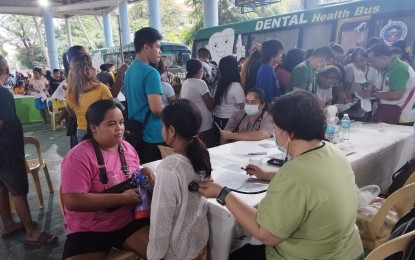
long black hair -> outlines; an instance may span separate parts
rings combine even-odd
[[[186,99],[180,99],[172,103],[165,107],[161,114],[161,120],[166,128],[173,126],[175,129],[176,133],[189,142],[189,144],[186,149],[187,158],[189,159],[195,172],[199,174],[203,174],[206,178],[210,177],[212,169],[210,159],[209,153],[206,147],[197,136],[201,125],[202,119],[200,111],[193,102]]]
[[[98,126],[105,118],[106,113],[111,109],[115,109],[117,108],[121,110],[119,111],[123,111],[120,105],[112,100],[113,99],[101,99],[91,104],[88,108],[86,114],[87,127],[87,131],[86,133],[82,138],[82,140],[86,140],[94,138],[93,137],[91,127],[91,125],[95,125]]]
[[[214,98],[214,105],[220,105],[225,98],[229,91],[231,83],[236,82],[241,83],[241,79],[238,68],[238,63],[235,57],[230,55],[222,58],[219,63],[220,76]]]

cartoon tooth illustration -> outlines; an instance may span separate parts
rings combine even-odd
[[[218,63],[222,57],[224,57],[228,55],[233,55],[233,51],[235,36],[234,30],[232,28],[228,28],[220,32],[214,33],[210,38],[207,46],[206,47],[210,52],[213,60]]]

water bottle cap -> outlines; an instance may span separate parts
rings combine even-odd
[[[348,117],[349,115],[348,114],[344,114],[344,117]]]
[[[332,117],[329,118],[329,123],[334,123],[335,121],[336,120]]]

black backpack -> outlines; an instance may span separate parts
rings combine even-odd
[[[388,240],[395,238],[408,233],[414,230],[415,230],[415,206],[410,212],[405,215],[397,222],[393,228],[390,236]],[[399,252],[392,255],[384,259],[387,260],[414,260],[415,258],[415,239],[413,239],[409,244],[405,252]]]

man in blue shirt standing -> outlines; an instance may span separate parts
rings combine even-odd
[[[256,87],[264,90],[266,97],[267,103],[271,103],[274,99],[280,95],[280,90],[278,81],[274,70],[274,66],[279,63],[280,63],[282,59],[283,45],[279,40],[274,39],[263,42],[261,49],[261,65],[259,68],[256,79]]]
[[[161,98],[162,93],[161,81],[160,76],[157,70],[153,68],[150,64],[159,64],[161,54],[160,47],[160,41],[163,37],[156,29],[149,27],[145,27],[135,33],[134,43],[136,54],[136,58],[125,73],[124,86],[126,95],[128,111],[128,119],[144,122],[146,114],[150,111],[150,115],[144,129],[142,144],[139,150],[140,159],[141,163],[145,163],[160,159],[162,158],[157,146],[164,143],[161,132],[162,128],[160,115],[163,109]]]

